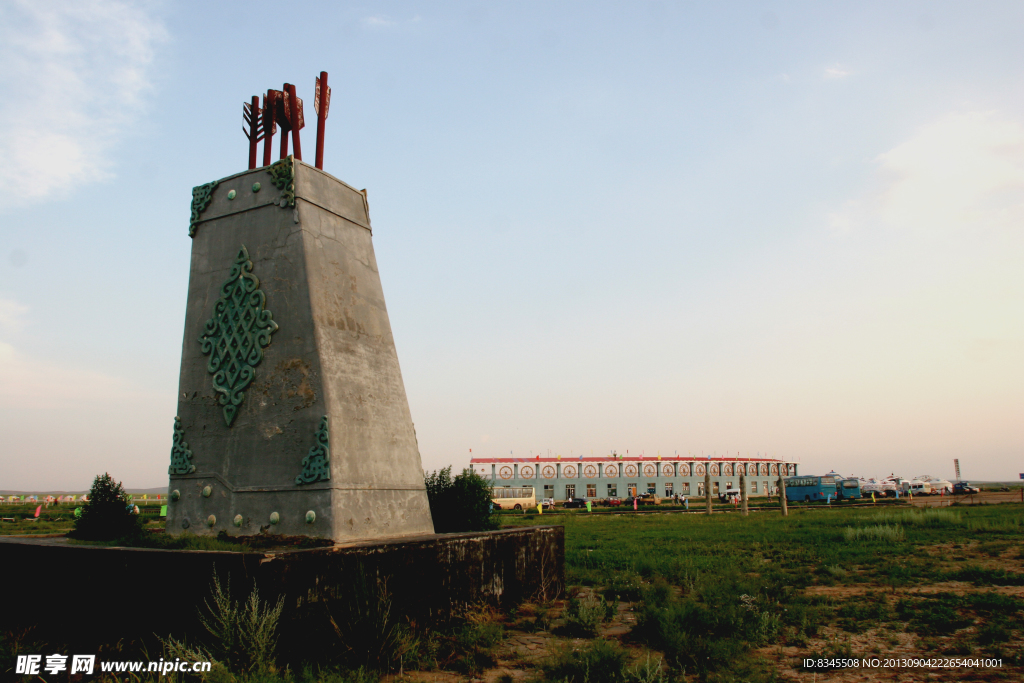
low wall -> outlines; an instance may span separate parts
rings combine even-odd
[[[191,637],[200,632],[196,610],[208,600],[215,571],[237,600],[246,598],[254,587],[271,604],[284,597],[280,632],[282,653],[305,652],[325,646],[331,622],[351,617],[347,613],[379,600],[386,589],[392,612],[419,624],[441,622],[467,605],[483,602],[506,608],[526,600],[554,598],[564,590],[564,534],[561,525],[487,532],[432,535],[296,551],[252,552],[183,551],[74,545],[63,539],[20,539],[0,536],[0,565],[8,578],[0,623],[5,629],[35,626],[35,638],[86,648],[160,636]]]

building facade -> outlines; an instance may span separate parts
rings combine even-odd
[[[739,476],[745,473],[749,496],[765,495],[775,490],[780,472],[785,476],[797,476],[797,464],[778,459],[758,458],[715,458],[711,459],[655,458],[621,458],[617,456],[565,458],[473,458],[470,464],[474,472],[491,482],[493,487],[534,487],[537,498],[551,498],[555,500],[620,498],[646,493],[653,493],[660,497],[685,496],[704,496],[705,476],[710,473],[712,494],[739,489]]]

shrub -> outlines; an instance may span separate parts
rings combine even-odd
[[[492,514],[491,488],[488,482],[468,468],[453,478],[450,466],[424,476],[435,533],[496,530],[499,525],[496,516]]]
[[[1024,585],[1024,573],[1018,573],[999,568],[995,569],[974,565],[969,565],[962,568],[946,574],[948,580],[969,582],[978,585]]]
[[[368,577],[365,570],[360,569],[339,602],[329,608],[329,621],[338,639],[337,651],[342,654],[342,659],[348,664],[378,670],[389,670],[401,668],[405,661],[418,656],[419,643],[393,611],[393,600],[387,585],[387,577]]]
[[[563,681],[569,683],[626,683],[626,652],[619,645],[600,639],[591,641],[586,645],[577,649],[566,647],[556,651],[549,660],[543,663],[541,667],[547,679],[553,681]]]
[[[137,535],[141,529],[139,517],[131,512],[131,497],[124,489],[121,483],[114,480],[108,473],[96,477],[91,487],[88,500],[82,509],[81,516],[76,519],[74,531],[70,534],[74,539],[106,541]]]
[[[215,668],[228,672],[254,673],[272,671],[274,667],[277,638],[276,630],[284,604],[284,597],[280,598],[273,607],[259,599],[258,592],[255,587],[243,604],[231,598],[229,581],[222,587],[218,577],[214,573],[212,588],[213,604],[205,603],[209,615],[200,612],[200,620],[209,636],[207,645],[188,646],[185,642],[169,637],[163,642],[169,658],[174,657],[194,661],[211,661],[216,663]]]
[[[847,542],[866,541],[877,541],[896,542],[903,541],[905,537],[903,529],[899,524],[883,524],[879,525],[866,527],[846,527],[844,531],[844,537]]]
[[[570,598],[565,613],[566,623],[563,629],[566,635],[581,637],[595,637],[598,632],[598,625],[604,620],[608,618],[609,606],[602,597],[600,600],[591,595],[581,600],[577,598]]]

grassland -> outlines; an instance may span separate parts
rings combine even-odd
[[[597,605],[614,605],[624,628],[595,629],[596,637],[626,648],[628,661],[659,660],[665,678],[717,681],[802,680],[1017,680],[1024,678],[1024,621],[1024,505],[1000,505],[922,509],[904,506],[875,509],[793,509],[787,519],[777,514],[737,515],[565,515],[557,518],[566,528],[566,565],[571,592]],[[912,669],[809,671],[800,666],[803,658],[830,657],[990,657],[1002,660],[1002,668]],[[553,622],[556,635],[578,620],[567,607]],[[516,524],[537,524],[545,518],[525,516],[504,520]]]
[[[372,683],[378,680],[431,683],[471,680],[489,683],[642,683],[806,681],[1024,681],[1024,504],[915,508],[904,504],[862,508],[794,505],[787,519],[775,511],[749,515],[658,513],[589,514],[583,511],[557,515],[503,515],[504,526],[557,523],[565,526],[568,594],[552,601],[523,604],[508,614],[484,609],[468,614],[445,633],[416,630],[413,625],[384,620],[387,637],[357,649],[379,654],[357,669],[273,672],[254,678],[239,675],[236,680]],[[958,667],[803,668],[804,658],[986,658],[1000,660],[998,668]]]

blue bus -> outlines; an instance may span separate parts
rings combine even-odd
[[[863,494],[860,487],[860,481],[856,478],[842,479],[836,478],[836,483],[837,497],[841,499],[854,499],[861,498]]]
[[[796,502],[826,501],[831,496],[831,500],[853,499],[861,497],[860,484],[856,478],[846,479],[836,476],[797,476],[785,478],[787,501]]]

